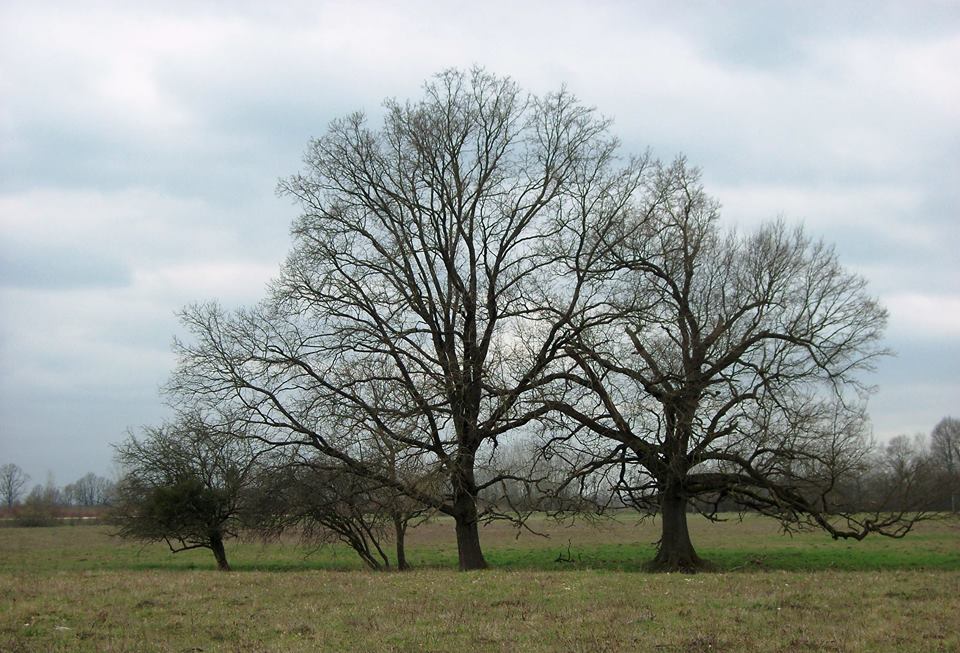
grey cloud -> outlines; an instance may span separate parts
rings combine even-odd
[[[960,11],[954,3],[929,1],[906,3],[893,0],[870,2],[768,2],[764,0],[750,0],[731,4],[704,1],[676,3],[663,7],[646,3],[635,11],[657,14],[662,11],[661,23],[673,27],[683,25],[698,35],[697,41],[705,54],[719,61],[752,69],[780,71],[809,63],[809,53],[816,43],[842,38],[857,37],[869,38],[890,37],[901,40],[925,40],[952,34],[960,23]]]
[[[11,249],[4,247],[0,252],[0,286],[10,288],[33,289],[53,289],[57,290],[94,287],[117,288],[129,285],[131,281],[131,270],[120,261],[103,257],[98,253],[87,253],[80,249],[74,250],[55,248]]]
[[[467,22],[457,6],[434,3],[233,4],[229,21],[216,9],[185,2],[162,8],[108,2],[88,7],[9,2],[0,7],[0,57],[6,64],[0,84],[0,202],[15,209],[0,215],[0,286],[2,365],[0,372],[0,450],[39,479],[49,467],[63,483],[88,470],[104,472],[109,448],[126,426],[154,422],[164,414],[156,390],[170,368],[169,343],[176,309],[213,291],[230,302],[255,301],[262,293],[266,269],[275,270],[289,244],[288,225],[296,209],[272,194],[277,177],[297,172],[308,137],[322,134],[330,119],[360,108],[376,119],[383,96],[416,97],[421,79],[443,67],[481,63],[539,93],[563,84],[614,118],[627,152],[652,151],[664,159],[682,151],[704,170],[707,189],[726,205],[725,223],[775,218],[807,222],[809,232],[836,243],[843,261],[868,275],[876,292],[952,297],[960,293],[955,258],[960,142],[949,83],[956,80],[940,52],[912,48],[960,36],[960,10],[955,3],[847,2],[746,3],[562,2],[494,3]],[[960,363],[955,337],[904,333],[891,331],[891,345],[902,354],[879,370],[881,393],[873,404],[879,431],[928,429],[958,390],[950,376]],[[935,401],[917,400],[927,383],[939,389]],[[894,71],[902,50],[915,56]]]
[[[950,351],[955,348],[955,343],[945,339],[898,340],[892,344],[896,355],[879,362],[877,373],[870,381],[878,386],[878,391],[869,404],[876,434],[883,439],[902,433],[929,433],[941,417],[956,413],[960,387],[956,373],[958,357]]]

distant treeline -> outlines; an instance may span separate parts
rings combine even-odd
[[[20,467],[14,464],[7,464],[0,467],[0,524],[20,526],[47,526],[68,523],[97,523],[103,518],[112,500],[115,485],[113,481],[95,474],[89,473],[69,484],[58,486],[51,477],[43,484],[36,484],[30,491],[26,491],[30,478]]]

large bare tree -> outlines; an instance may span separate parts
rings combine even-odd
[[[527,392],[550,381],[545,373],[566,344],[574,315],[588,309],[592,298],[583,294],[584,273],[607,244],[597,233],[625,219],[625,210],[642,177],[645,160],[617,161],[617,143],[607,132],[608,123],[564,91],[540,97],[527,96],[511,81],[478,71],[442,73],[425,85],[423,99],[413,103],[386,102],[383,126],[373,130],[362,113],[333,122],[325,136],[310,142],[304,172],[280,183],[281,194],[294,198],[303,212],[293,227],[294,247],[268,302],[255,309],[229,315],[209,304],[186,310],[184,319],[194,338],[180,347],[181,364],[173,385],[180,396],[241,407],[266,441],[310,445],[454,518],[461,570],[486,567],[479,540],[478,492],[503,480],[493,473],[478,482],[477,469],[499,438],[544,414],[548,408],[526,401]],[[392,456],[416,456],[446,481],[434,492],[378,469],[358,455],[366,436],[373,434],[396,442]]]
[[[657,168],[619,234],[610,234],[609,263],[617,272],[601,280],[611,300],[602,312],[593,315],[567,352],[571,359],[567,391],[549,401],[564,419],[555,425],[548,450],[568,457],[580,475],[606,473],[625,501],[661,514],[662,534],[653,569],[697,569],[704,564],[695,551],[687,527],[687,511],[693,504],[708,512],[724,499],[781,519],[786,527],[817,526],[840,538],[860,538],[872,532],[901,536],[912,523],[902,513],[859,515],[840,492],[843,478],[863,471],[870,443],[861,411],[865,387],[859,378],[885,350],[880,341],[887,313],[867,292],[865,281],[841,267],[832,248],[780,223],[767,224],[743,235],[718,227],[719,205],[702,191],[698,173],[681,160]]]

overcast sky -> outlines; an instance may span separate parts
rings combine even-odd
[[[482,65],[538,94],[565,85],[612,119],[626,149],[669,159],[681,152],[703,169],[706,188],[723,204],[724,223],[745,229],[780,216],[835,244],[842,262],[864,275],[890,312],[888,344],[899,353],[879,366],[870,412],[877,437],[929,431],[942,416],[960,416],[960,23],[960,3],[754,2],[419,2],[201,3],[15,2],[0,3],[0,463],[16,462],[37,481],[71,482],[87,472],[112,473],[110,446],[129,428],[159,422],[167,412],[157,392],[175,363],[169,345],[179,329],[175,313],[188,302],[217,298],[230,307],[257,301],[286,253],[295,207],[274,195],[277,178],[298,172],[306,143],[337,116],[360,108],[375,116],[384,97],[417,98],[422,80],[443,68]]]

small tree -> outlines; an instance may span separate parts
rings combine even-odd
[[[10,463],[0,467],[0,502],[11,510],[18,502],[23,493],[24,488],[29,480],[29,476],[25,474],[18,465]]]
[[[251,489],[257,480],[259,457],[264,452],[254,447],[251,440],[237,437],[232,424],[223,428],[212,426],[195,414],[161,427],[145,429],[142,440],[132,436],[115,447],[117,459],[124,473],[117,485],[112,517],[120,536],[147,541],[165,541],[172,552],[201,548],[210,549],[221,571],[230,571],[223,540],[236,536],[246,514]]]
[[[322,461],[315,459],[308,462],[289,463],[278,467],[260,489],[258,511],[261,534],[274,535],[293,529],[297,531],[304,542],[321,543],[341,542],[351,547],[368,567],[375,570],[390,568],[390,561],[383,546],[388,517],[371,503],[371,495],[376,489],[368,479],[352,473],[336,461]]]
[[[369,568],[376,570],[389,569],[391,564],[384,542],[393,535],[396,553],[396,569],[401,570],[409,569],[405,551],[405,534],[410,522],[428,509],[400,492],[393,484],[384,483],[354,471],[340,460],[311,453],[304,456],[296,455],[275,466],[263,479],[257,493],[255,523],[260,534],[275,536],[292,529],[297,531],[305,542],[339,542],[350,546]],[[399,469],[397,461],[392,459],[397,474],[409,474],[410,470]]]

